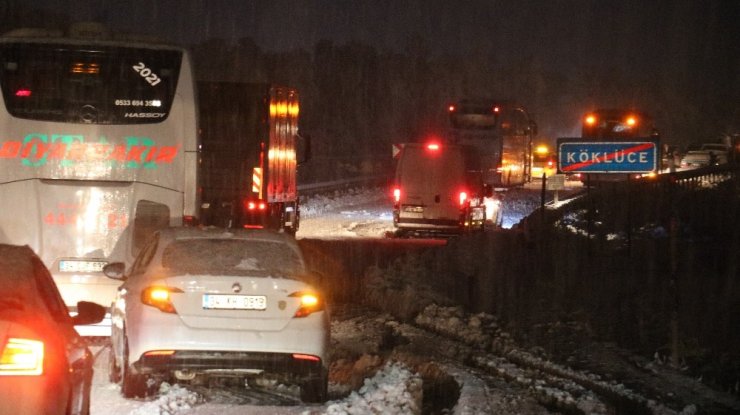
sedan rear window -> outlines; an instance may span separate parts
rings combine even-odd
[[[284,277],[303,274],[304,268],[302,260],[296,251],[289,246],[282,243],[266,241],[222,239],[190,239],[174,241],[164,249],[162,259],[162,267],[176,273],[219,275],[260,275],[280,277]]]

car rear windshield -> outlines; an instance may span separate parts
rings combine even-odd
[[[44,121],[102,124],[135,124],[160,122],[167,118],[174,96],[182,59],[182,52],[175,50],[101,46],[89,47],[35,43],[0,43],[0,83],[5,104],[11,115],[20,118]]]
[[[163,250],[162,266],[176,274],[237,275],[247,275],[285,277],[297,276],[304,273],[303,263],[297,252],[288,245],[279,242],[252,240],[222,239],[190,239],[174,241]]]

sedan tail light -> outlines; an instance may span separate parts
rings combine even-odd
[[[157,286],[150,286],[143,290],[141,296],[141,300],[143,304],[149,305],[159,309],[161,311],[168,313],[177,313],[171,301],[171,293],[183,293],[183,290],[175,287]]]
[[[301,302],[299,309],[295,312],[294,317],[298,318],[305,317],[315,312],[324,310],[324,302],[318,294],[311,292],[297,292],[290,294],[290,297],[296,297],[300,298]]]
[[[0,376],[19,375],[31,376],[36,375],[40,375],[43,373],[44,351],[44,343],[37,340],[14,338],[9,338],[3,348],[0,357]]]

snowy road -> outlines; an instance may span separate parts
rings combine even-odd
[[[123,399],[119,387],[107,381],[107,347],[95,346],[97,356],[91,411],[93,415],[206,414],[415,414],[423,413],[486,414],[493,413],[512,414],[578,413],[601,414],[632,413],[669,415],[702,413],[701,408],[710,408],[716,413],[740,413],[740,403],[735,396],[709,389],[698,380],[690,378],[664,364],[660,359],[651,360],[591,340],[585,335],[587,328],[565,324],[547,330],[556,342],[577,341],[579,351],[565,361],[556,362],[540,348],[519,346],[492,315],[466,313],[459,307],[429,306],[411,322],[401,322],[387,314],[360,306],[338,305],[332,312],[332,335],[329,401],[322,405],[306,405],[300,402],[296,387],[271,384],[257,390],[236,386],[206,388],[163,384],[157,395],[141,400]],[[394,229],[387,197],[380,189],[358,189],[335,197],[315,197],[305,201],[301,226],[296,238],[329,239],[382,238]],[[505,212],[504,227],[510,227],[538,205],[538,193],[531,190],[509,195],[509,209]],[[578,362],[579,369],[571,368],[570,361]]]

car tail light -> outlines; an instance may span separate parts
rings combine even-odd
[[[141,300],[143,304],[152,306],[166,313],[177,313],[171,301],[171,295],[174,293],[183,293],[183,290],[174,287],[158,286],[150,286],[143,290],[141,296]]]
[[[293,316],[297,318],[305,317],[315,312],[324,310],[324,302],[318,294],[311,292],[296,292],[289,295],[291,297],[295,297],[300,298],[301,302],[300,306]]]
[[[8,338],[7,342],[4,346],[0,358],[0,376],[16,375],[35,376],[43,374],[44,350],[44,343],[37,340],[14,338]]]
[[[400,202],[401,194],[401,190],[399,187],[395,187],[393,190],[393,196],[394,200],[396,203]]]
[[[318,362],[321,360],[320,357],[312,355],[302,354],[293,354],[292,356],[295,360],[299,360],[314,361]]]

